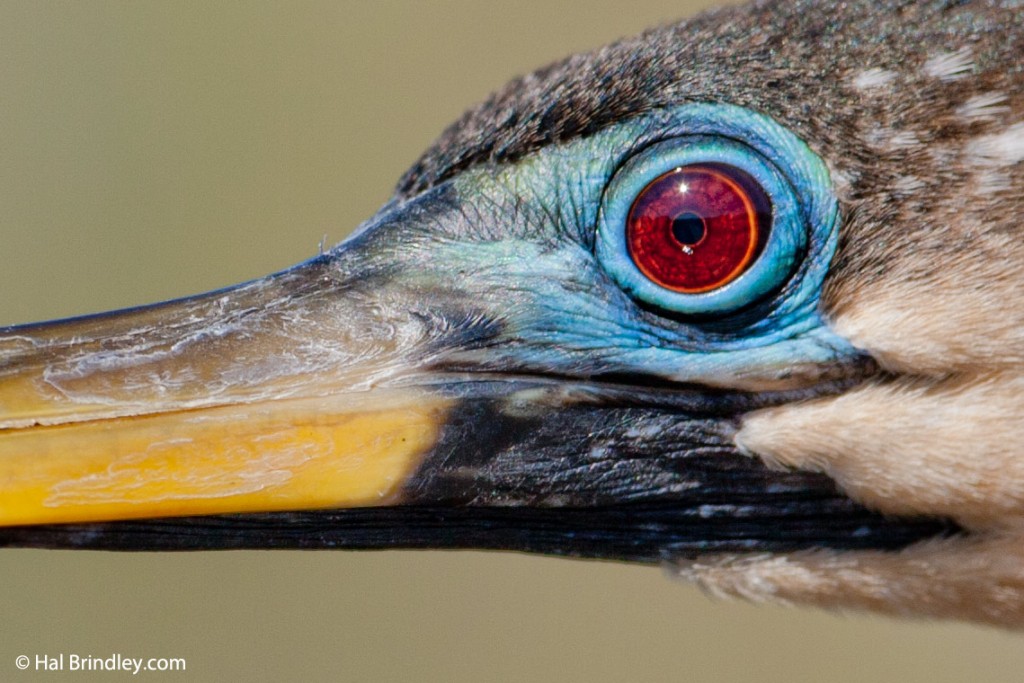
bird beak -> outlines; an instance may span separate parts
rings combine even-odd
[[[291,270],[231,289],[160,305],[66,321],[13,328],[0,333],[0,525],[76,522],[219,513],[381,505],[396,501],[396,492],[435,440],[451,400],[402,383],[415,370],[415,321],[368,313],[381,300],[359,307],[341,296],[328,259],[317,259]]]

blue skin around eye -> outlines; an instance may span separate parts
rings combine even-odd
[[[824,162],[798,138],[767,116],[731,105],[691,104],[640,116],[581,139],[550,146],[516,162],[466,170],[445,186],[402,204],[387,206],[366,228],[365,239],[379,232],[377,257],[398,267],[394,276],[410,293],[447,291],[477,311],[473,315],[499,320],[496,336],[479,349],[450,349],[449,355],[513,372],[520,369],[574,376],[624,373],[721,386],[757,387],[798,374],[814,378],[817,368],[846,362],[860,354],[831,330],[818,311],[821,288],[837,242],[838,206]],[[732,285],[701,295],[680,295],[652,284],[635,269],[624,246],[625,216],[636,194],[653,178],[681,164],[713,161],[730,164],[753,176],[770,196],[774,211],[772,237],[756,263]]]
[[[595,257],[602,268],[629,296],[664,310],[720,322],[729,320],[731,312],[762,301],[761,318],[744,321],[735,334],[706,335],[701,352],[677,350],[670,365],[666,348],[659,343],[621,354],[619,358],[658,374],[688,381],[726,377],[734,373],[775,374],[769,367],[785,375],[784,366],[833,362],[856,355],[856,350],[830,330],[818,312],[819,294],[838,240],[838,206],[825,163],[799,138],[767,116],[733,105],[697,103],[654,114],[651,120],[624,127],[619,135],[641,137],[657,130],[660,137],[623,162],[607,182],[596,216]],[[650,181],[677,166],[718,161],[744,170],[762,185],[774,205],[771,238],[756,263],[733,283],[715,291],[693,295],[677,293],[654,284],[635,267],[625,243],[625,219],[634,199]],[[644,338],[645,326],[630,320],[635,330],[634,342]],[[702,324],[697,320],[687,327],[699,330]]]

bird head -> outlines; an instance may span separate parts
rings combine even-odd
[[[342,244],[296,267],[234,288],[138,309],[0,330],[0,545],[125,549],[441,547],[505,549],[666,564],[717,593],[1018,625],[1024,622],[1024,461],[1020,457],[1024,309],[1013,288],[1024,279],[1024,248],[1017,236],[1024,195],[1024,16],[1012,3],[773,3],[721,10],[568,59],[509,84],[454,123],[402,178],[392,199]]]

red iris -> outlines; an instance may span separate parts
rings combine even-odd
[[[770,223],[771,205],[765,193],[749,175],[731,166],[715,164],[701,164],[679,167],[655,179],[642,190],[634,201],[627,219],[627,242],[631,258],[645,275],[660,286],[683,293],[702,293],[719,288],[735,280],[753,263],[763,247]]]

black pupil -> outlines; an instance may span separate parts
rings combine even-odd
[[[706,230],[704,222],[698,215],[690,212],[686,212],[681,214],[674,219],[671,227],[673,236],[681,245],[693,245],[701,241],[705,235]]]

